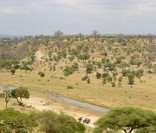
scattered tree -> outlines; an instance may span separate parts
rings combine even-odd
[[[129,75],[128,73],[128,84],[133,85],[134,83],[134,76],[131,72]]]
[[[16,71],[15,68],[11,68],[11,70],[10,70],[12,74],[13,75],[14,75]]]
[[[93,71],[93,64],[90,64],[90,63],[86,65],[86,73],[89,74]]]
[[[10,100],[11,96],[11,91],[9,90],[5,90],[3,91],[5,100],[6,105],[6,109],[8,106],[8,104]]]
[[[11,91],[11,96],[17,100],[18,105],[23,105],[22,98],[27,98],[28,99],[30,95],[28,90],[27,89],[23,87],[20,87]]]

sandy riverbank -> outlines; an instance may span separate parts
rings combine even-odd
[[[61,113],[61,112],[69,115],[75,118],[76,119],[78,119],[80,117],[87,118],[91,119],[91,122],[87,125],[94,128],[94,124],[93,123],[99,118],[103,115],[103,113],[89,109],[81,107],[76,106],[71,104],[66,103],[54,100],[53,100],[49,98],[44,94],[37,92],[31,92],[30,96],[32,96],[28,99],[23,99],[24,104],[31,106],[31,107],[41,111],[46,110],[51,110],[57,113]]]

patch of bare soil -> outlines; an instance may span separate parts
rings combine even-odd
[[[82,123],[84,119],[87,118],[91,120],[89,124],[85,124],[88,126],[93,128],[94,126],[94,124],[93,123],[102,116],[105,114],[103,113],[89,109],[81,107],[76,106],[71,104],[66,103],[54,100],[53,100],[49,98],[44,94],[37,92],[31,92],[30,98],[28,99],[23,99],[24,104],[25,104],[32,107],[33,108],[34,108],[41,111],[46,110],[51,110],[57,113],[64,113],[69,115],[73,117],[74,117],[77,121],[79,117],[83,117],[82,121]]]

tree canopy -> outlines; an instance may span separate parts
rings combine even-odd
[[[38,118],[42,126],[41,125],[41,130],[46,132],[47,133],[84,133],[85,129],[85,128],[82,124],[78,122],[73,118],[67,115],[63,114],[59,115],[51,111],[45,111],[40,113]]]
[[[110,111],[104,116],[98,120],[95,124],[96,126],[95,131],[96,133],[100,133],[104,131],[111,131],[116,132],[120,130],[122,130],[126,133],[133,133],[131,132],[135,130],[137,131],[145,129],[148,129],[149,132],[145,132],[148,133],[150,132],[151,127],[152,127],[156,126],[156,114],[151,111],[146,110],[138,108],[130,107],[121,107],[123,108],[118,108]]]
[[[18,133],[22,130],[26,132],[23,133],[28,133],[32,131],[34,127],[38,126],[37,125],[36,120],[31,116],[24,113],[18,112],[20,111],[16,111],[13,109],[6,109],[4,110],[0,110],[0,122],[1,120],[0,127],[0,132],[5,133],[11,133],[15,132]]]
[[[22,102],[22,98],[29,98],[30,95],[28,90],[27,89],[23,87],[20,87],[11,91],[11,96],[17,100],[18,104],[18,105],[22,105],[23,103]]]

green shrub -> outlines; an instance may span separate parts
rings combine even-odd
[[[103,78],[102,81],[103,84],[106,84],[107,80],[106,78]]]
[[[112,77],[110,76],[107,77],[108,82],[112,81]]]
[[[130,70],[123,69],[122,71],[122,75],[125,76],[127,76],[130,72]]]
[[[90,63],[86,65],[86,73],[89,74],[93,71],[93,64],[90,64]]]
[[[82,77],[82,81],[84,81],[88,79],[88,75],[84,75],[86,76]]]
[[[90,84],[90,78],[88,78],[87,81],[88,84]]]
[[[128,73],[128,84],[133,85],[134,83],[134,75],[130,73],[129,75]]]
[[[45,75],[45,73],[40,71],[38,74],[39,75],[41,76],[39,77],[44,77]]]
[[[101,73],[97,72],[96,73],[96,78],[99,79],[101,78]]]
[[[111,82],[111,86],[114,87],[116,86],[115,82]]]
[[[67,89],[73,89],[73,86],[69,85],[67,85]]]
[[[15,68],[11,68],[11,70],[10,70],[12,74],[13,75],[14,75],[16,71]]]
[[[74,69],[72,67],[66,66],[64,70],[63,71],[65,76],[68,76],[73,74],[74,73]]]

